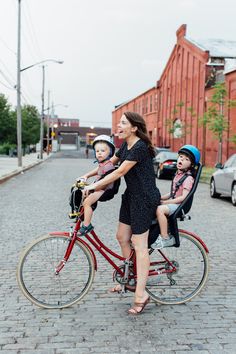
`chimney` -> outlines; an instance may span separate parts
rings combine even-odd
[[[183,25],[182,24],[176,32],[176,35],[178,40],[183,37],[185,37],[187,28],[187,26],[188,25],[184,24]]]

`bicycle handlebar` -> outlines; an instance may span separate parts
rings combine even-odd
[[[79,188],[83,189],[84,187],[89,185],[90,184],[83,180],[79,180],[75,182],[75,185],[78,189]]]

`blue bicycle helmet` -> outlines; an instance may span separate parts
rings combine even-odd
[[[196,147],[192,145],[183,145],[178,152],[180,154],[181,152],[185,154],[190,157],[190,158],[194,165],[197,165],[199,163],[201,155],[200,152],[197,147]]]

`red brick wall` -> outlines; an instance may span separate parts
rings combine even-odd
[[[145,121],[147,126],[147,130],[152,141],[155,146],[157,142],[157,128],[156,124],[157,120],[157,103],[156,101],[157,89],[154,87],[137,97],[132,100],[116,108],[112,113],[112,132],[116,137],[117,131],[117,126],[123,113],[127,111],[137,112],[143,117]],[[116,138],[115,139],[115,143],[118,148],[121,145],[122,141],[120,141]]]
[[[154,145],[159,146],[170,146],[172,150],[176,151],[184,144],[192,144],[197,146],[201,151],[203,164],[213,166],[217,161],[218,143],[211,133],[205,128],[199,124],[199,118],[202,117],[208,106],[208,103],[213,91],[205,87],[213,67],[208,65],[209,55],[208,51],[203,51],[192,43],[185,37],[186,33],[186,25],[182,25],[177,31],[177,42],[172,52],[164,70],[156,86],[123,105],[115,109],[112,114],[112,131],[115,135],[117,124],[123,112],[127,110],[135,111],[141,114],[144,118],[147,124],[148,131]],[[223,161],[225,161],[231,154],[235,152],[235,146],[229,140],[232,135],[236,134],[236,108],[224,113],[228,116],[229,128],[229,133],[225,134],[223,145]],[[225,75],[226,84],[229,99],[236,99],[236,71]],[[173,122],[179,119],[182,125],[182,137],[176,137],[170,130],[169,122]],[[152,107],[152,112],[150,109],[150,96],[155,97]],[[220,66],[214,68],[215,70],[222,69]]]
[[[235,136],[236,134],[236,107],[229,109],[228,112],[228,122],[230,129],[229,128],[229,133],[227,135],[228,142],[226,152],[227,157],[231,155],[236,152],[236,145],[231,142],[230,140],[234,134]],[[228,91],[228,98],[231,100],[236,100],[236,70],[230,73],[229,73],[225,76],[226,80],[226,87]]]

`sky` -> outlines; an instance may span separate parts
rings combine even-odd
[[[22,104],[35,105],[41,113],[42,99],[42,64],[36,64],[44,60],[63,60],[64,63],[60,65],[52,61],[45,62],[45,108],[55,105],[55,113],[62,118],[75,118],[80,120],[80,126],[111,127],[112,113],[115,106],[133,98],[154,86],[162,73],[176,41],[176,31],[183,24],[187,24],[187,36],[194,39],[219,38],[229,40],[236,40],[236,4],[234,0],[150,0],[21,0],[21,69],[33,64],[33,68],[21,72]],[[15,87],[17,74],[17,34],[18,0],[0,0],[0,92],[6,96],[12,107],[16,107],[16,92]]]

